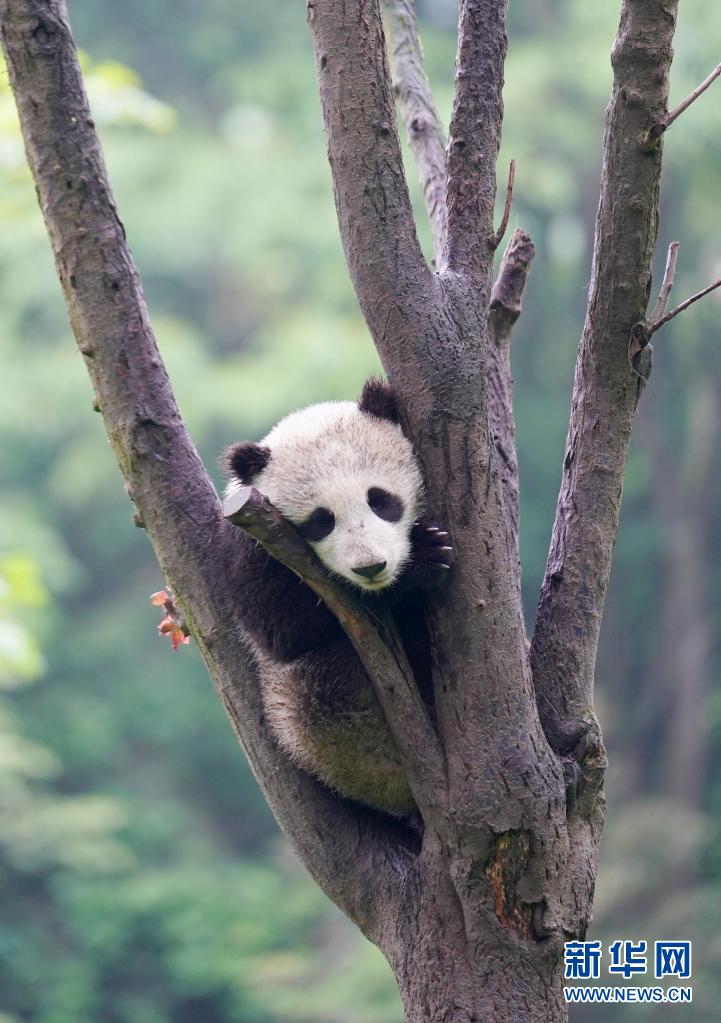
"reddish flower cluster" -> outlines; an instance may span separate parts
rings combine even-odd
[[[170,636],[173,651],[177,650],[180,645],[187,645],[190,641],[190,636],[187,629],[181,618],[180,613],[174,601],[171,591],[167,590],[160,590],[151,595],[150,600],[153,605],[162,607],[165,613],[157,628],[160,636]]]

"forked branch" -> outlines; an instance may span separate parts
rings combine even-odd
[[[643,348],[647,346],[652,336],[661,328],[696,302],[710,294],[721,286],[721,277],[714,282],[682,302],[666,314],[648,321],[641,321],[635,325],[631,333],[631,340],[629,346],[629,359],[633,360]]]
[[[446,161],[444,132],[424,66],[423,52],[417,24],[415,0],[383,0],[383,7],[390,32],[391,48],[391,63],[395,88],[410,147],[418,168],[420,183],[430,223],[436,267],[441,267],[447,243],[446,176]]]
[[[376,691],[387,721],[405,764],[411,788],[420,806],[437,804],[439,794],[443,791],[444,767],[442,750],[421,698],[399,634],[391,616],[362,602],[356,594],[334,582],[299,533],[271,504],[267,499],[252,487],[242,487],[225,500],[224,513],[229,522],[243,529],[262,544],[271,556],[296,573],[323,601],[339,620],[359,656]]]

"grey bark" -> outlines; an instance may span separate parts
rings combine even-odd
[[[515,232],[493,288],[495,169],[500,140],[506,29],[504,0],[461,0],[455,97],[449,135],[444,203],[439,205],[439,124],[414,148],[431,189],[439,272],[429,269],[418,243],[402,161],[379,0],[307,0],[341,239],[357,297],[400,405],[402,424],[422,460],[431,512],[448,526],[461,557],[430,608],[437,731],[426,718],[393,631],[345,602],[276,513],[255,494],[230,517],[308,579],[339,617],[362,659],[402,753],[422,824],[409,828],[336,799],[290,764],[268,736],[261,714],[257,679],[233,616],[237,540],[183,426],[149,325],[142,293],[111,194],[76,59],[63,0],[0,0],[0,28],[26,145],[74,330],[128,489],[270,806],[317,882],[384,952],[402,989],[407,1023],[564,1021],[562,961],[564,939],[584,936],[590,918],[603,810],[605,753],[591,703],[598,632],[616,530],[630,426],[648,353],[633,368],[627,359],[631,328],[644,320],[656,234],[661,145],[646,152],[645,136],[665,112],[677,0],[625,0],[613,56],[614,82],[604,141],[604,163],[588,311],[579,353],[562,487],[530,659],[520,599],[518,552],[518,489],[508,345],[534,250],[528,236]],[[408,50],[396,55],[401,103],[407,121],[416,102],[430,102],[411,3],[388,2],[389,13],[402,14]]]

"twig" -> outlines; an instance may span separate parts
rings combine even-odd
[[[693,295],[677,306],[659,320],[651,325],[650,336],[684,310],[713,291],[721,286],[721,278],[699,292]]]
[[[662,327],[690,306],[715,290],[721,287],[721,277],[710,285],[685,300],[659,319],[651,322],[643,321],[636,324],[632,330],[629,348],[629,361],[633,359],[641,350],[647,346],[652,336]]]
[[[658,140],[680,115],[708,89],[721,74],[721,62],[714,69],[708,77],[687,97],[672,110],[659,119],[648,131],[643,142],[644,148],[652,148]]]
[[[270,555],[297,574],[323,601],[339,621],[354,647],[375,689],[387,721],[405,764],[411,789],[419,802],[428,806],[428,800],[442,790],[445,774],[444,759],[440,744],[421,698],[397,629],[390,615],[361,601],[354,592],[334,582],[300,534],[265,497],[252,487],[242,487],[227,498],[222,509],[225,518],[261,543]]]
[[[658,299],[653,311],[651,318],[651,322],[657,322],[665,313],[670,295],[673,286],[680,243],[675,241],[670,243],[668,250],[664,276]]]
[[[396,94],[411,149],[418,168],[420,183],[431,228],[436,267],[440,267],[446,245],[447,231],[445,137],[424,66],[423,51],[418,31],[414,0],[383,0],[383,8],[387,21],[391,39],[391,63]]]
[[[505,234],[509,220],[513,197],[513,191],[515,179],[515,159],[510,161],[508,181],[505,200],[504,210],[501,222],[492,239],[492,246],[494,250],[498,248]]]

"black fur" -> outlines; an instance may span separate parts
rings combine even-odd
[[[312,650],[321,649],[334,639],[344,635],[338,621],[307,585],[301,582],[296,574],[268,555],[264,548],[246,534],[242,533],[243,554],[238,597],[238,609],[242,624],[265,652],[282,664],[289,663]]]
[[[244,485],[250,485],[255,477],[268,465],[271,457],[271,452],[269,448],[250,442],[239,442],[227,449],[224,458],[225,467],[228,472],[236,476]]]
[[[369,377],[364,386],[358,404],[359,410],[377,418],[384,419],[396,423],[400,421],[395,397],[389,384],[377,377]]]

